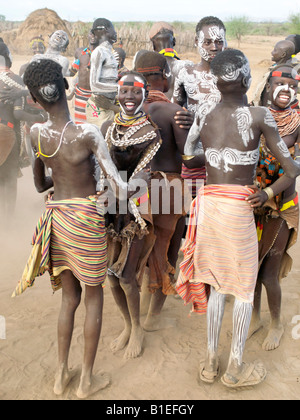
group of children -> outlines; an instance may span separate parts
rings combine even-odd
[[[266,377],[266,369],[260,362],[243,363],[243,355],[247,337],[260,327],[261,284],[266,286],[272,321],[270,330],[264,345],[266,351],[278,347],[283,330],[280,318],[281,293],[279,279],[292,268],[286,251],[295,241],[298,224],[298,197],[295,184],[300,168],[296,160],[299,156],[300,120],[297,110],[291,108],[296,96],[299,77],[292,64],[283,63],[272,69],[267,80],[268,107],[248,105],[247,94],[251,81],[250,65],[243,52],[227,47],[225,25],[216,17],[205,17],[197,24],[195,41],[201,57],[201,63],[181,62],[176,52],[172,28],[164,22],[157,23],[151,32],[154,51],[143,51],[135,57],[133,71],[119,73],[112,46],[116,39],[116,33],[111,22],[101,18],[94,22],[92,30],[97,46],[90,54],[90,96],[86,109],[90,108],[86,123],[76,125],[71,119],[66,96],[66,83],[61,65],[47,57],[35,58],[26,68],[23,79],[32,97],[48,114],[48,120],[31,128],[31,145],[34,152],[33,167],[34,181],[39,193],[54,188],[35,232],[32,253],[14,295],[20,294],[48,269],[53,289],[62,288],[62,303],[58,324],[58,368],[54,389],[55,394],[62,395],[70,379],[68,360],[76,310],[81,300],[81,284],[85,285],[86,318],[84,328],[85,341],[82,370],[77,396],[82,399],[108,385],[107,375],[95,378],[93,368],[100,336],[103,302],[102,286],[107,274],[112,292],[124,320],[124,331],[111,345],[113,352],[126,347],[125,358],[138,357],[142,352],[144,330],[152,331],[159,328],[160,313],[167,295],[177,293],[199,313],[207,313],[207,357],[199,372],[200,380],[213,384],[220,372],[218,345],[227,294],[234,295],[232,345],[227,367],[220,381],[231,388],[260,384]],[[188,195],[183,180],[183,171],[186,178],[202,179],[204,185],[199,191],[191,190],[193,196],[178,280],[174,275],[185,224],[186,210],[176,211],[176,205]],[[100,166],[101,176],[116,194],[115,207],[111,208],[104,188],[97,188],[96,163]],[[150,297],[144,327],[140,323],[142,282]],[[168,212],[162,211],[167,195],[171,203]],[[159,193],[152,188],[156,181],[160,183]],[[158,213],[151,211],[154,204],[158,204]]]

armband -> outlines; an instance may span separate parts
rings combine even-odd
[[[274,197],[274,193],[271,187],[267,187],[264,189],[262,190],[267,194],[268,198],[268,200],[272,199]]]
[[[186,161],[189,160],[193,159],[195,156],[184,155],[180,155],[182,156],[182,160]]]

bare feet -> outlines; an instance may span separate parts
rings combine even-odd
[[[144,333],[142,328],[140,326],[138,327],[132,328],[132,329],[128,345],[124,355],[124,358],[128,359],[137,357],[141,354],[142,350],[142,346],[144,337]]]
[[[76,371],[70,372],[67,368],[63,366],[63,367],[59,369],[57,373],[55,378],[55,382],[53,390],[56,395],[62,395],[66,388],[77,372]]]
[[[280,341],[284,332],[284,329],[282,324],[281,324],[276,328],[270,328],[270,329],[266,338],[263,343],[262,348],[266,351],[270,351],[275,349],[279,347],[280,343]]]
[[[91,377],[81,377],[79,386],[76,394],[78,398],[82,399],[86,398],[95,393],[105,388],[109,385],[110,381],[109,375],[104,373],[99,375]]]
[[[160,314],[158,315],[149,314],[146,319],[143,325],[143,330],[151,332],[156,331],[160,329],[160,324],[161,316]]]
[[[115,352],[119,350],[122,350],[127,344],[129,340],[131,333],[131,328],[127,327],[125,327],[125,328],[121,334],[117,338],[113,340],[110,346],[112,351]]]
[[[248,333],[247,340],[250,339],[252,335],[253,335],[262,328],[263,325],[260,319],[258,318],[253,319],[253,316],[252,318],[249,329]]]
[[[261,362],[256,362],[249,364],[243,363],[243,367],[240,374],[232,375],[228,372],[227,372],[222,376],[221,380],[224,385],[231,388],[235,388],[247,386],[251,386],[256,385],[262,382],[265,378],[267,373],[265,368]]]

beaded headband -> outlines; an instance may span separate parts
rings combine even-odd
[[[147,67],[141,68],[137,68],[137,72],[141,73],[158,74],[163,73],[163,70],[158,66],[155,66],[151,67]]]
[[[300,80],[300,76],[298,74],[294,75],[292,73],[288,73],[279,71],[274,71],[271,73],[271,77],[282,77],[291,78],[295,80]]]
[[[120,81],[117,83],[121,86],[129,86],[140,87],[146,89],[146,85],[140,82],[136,82],[136,81],[134,82]]]

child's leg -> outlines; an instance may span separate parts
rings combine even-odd
[[[85,286],[85,297],[86,315],[84,327],[84,352],[82,370],[80,382],[77,394],[78,398],[85,398],[92,393],[104,388],[109,384],[109,379],[107,375],[102,375],[96,378],[93,377],[92,373],[100,336],[102,324],[103,298],[103,290],[101,285],[97,286]]]
[[[235,299],[233,311],[233,332],[231,350],[228,366],[226,372],[222,378],[222,383],[231,388],[251,385],[255,385],[263,381],[266,375],[266,371],[262,363],[256,362],[249,364],[245,364],[242,360],[252,314],[252,304]]]
[[[58,395],[62,394],[70,379],[68,368],[68,360],[74,324],[74,318],[76,310],[80,303],[81,297],[81,289],[80,282],[75,277],[70,270],[66,270],[61,273],[62,285],[62,302],[58,322],[58,370],[54,388],[54,392]]]
[[[218,369],[218,347],[219,339],[221,328],[224,312],[225,307],[226,295],[219,293],[211,286],[211,290],[209,299],[208,303],[207,316],[207,354],[205,363],[204,367],[200,373],[200,377],[203,381],[212,382],[215,377],[216,377]]]

